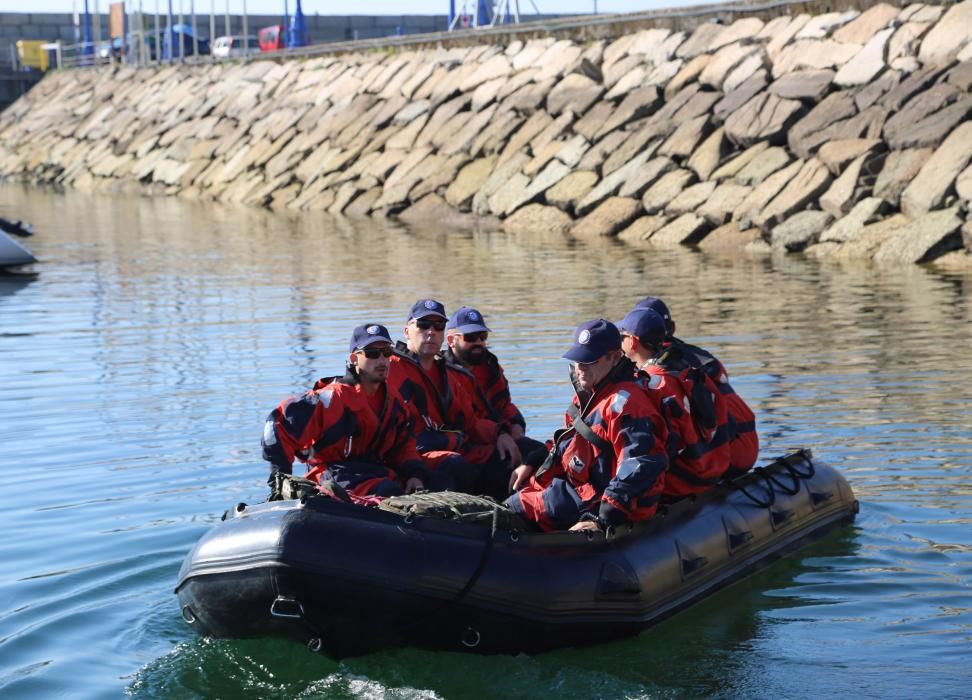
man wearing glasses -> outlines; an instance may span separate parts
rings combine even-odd
[[[509,494],[510,471],[539,449],[541,462],[545,445],[525,436],[525,419],[511,399],[508,382],[496,356],[486,347],[490,331],[482,314],[474,308],[464,306],[454,312],[446,326],[448,347],[444,355],[451,368],[455,368],[459,374],[458,379],[463,388],[472,398],[474,409],[478,417],[488,419],[500,425],[500,433],[495,446],[490,444],[477,446],[474,453],[470,451],[463,452],[471,462],[485,466],[481,480],[481,491],[502,500]]]
[[[366,324],[353,329],[345,376],[319,379],[313,389],[302,396],[286,399],[267,417],[262,442],[263,456],[271,465],[271,484],[277,472],[291,474],[294,457],[308,465],[307,478],[321,483],[322,478],[336,484],[353,496],[390,496],[425,488],[428,474],[423,461],[417,452],[407,409],[400,396],[387,382],[393,350],[388,330],[380,324]]]
[[[513,510],[545,531],[603,529],[625,522],[645,520],[654,516],[663,488],[668,461],[666,449],[668,434],[665,422],[645,388],[635,379],[633,366],[622,354],[620,333],[615,325],[602,318],[582,323],[575,331],[575,344],[562,356],[573,363],[575,396],[567,411],[565,427],[555,433],[552,447],[545,462],[531,478],[533,467],[521,464],[514,473],[514,488],[520,489],[507,501]]]
[[[494,445],[497,441],[499,426],[491,420],[478,418],[472,404],[472,397],[459,383],[457,372],[450,370],[441,352],[447,318],[443,304],[433,299],[421,299],[411,307],[404,331],[406,342],[397,344],[392,359],[389,382],[400,394],[412,416],[417,446],[436,484],[435,489],[452,488],[471,493],[477,493],[481,468],[466,458],[465,451],[477,445]]]

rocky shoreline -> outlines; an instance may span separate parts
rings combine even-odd
[[[615,236],[634,245],[721,247],[895,263],[953,262],[966,265],[972,256],[972,0],[951,6],[877,4],[866,10],[701,24],[690,33],[654,27],[612,39],[583,42],[542,38],[499,45],[351,54],[281,62],[66,71],[50,75],[0,116],[0,177],[97,190],[125,189],[336,214],[397,216],[414,221],[492,217],[512,233],[557,232],[580,238]]]

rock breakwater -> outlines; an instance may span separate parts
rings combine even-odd
[[[968,259],[972,244],[972,0],[950,6],[880,4],[858,11],[701,24],[691,33],[658,28],[586,43],[548,38],[458,48],[352,54],[282,62],[60,72],[52,75],[0,115],[0,176],[95,189],[134,187],[167,194],[349,215],[396,215],[412,220],[491,216],[510,232],[557,231],[579,237],[615,236],[636,245],[734,247],[874,260],[881,263]]]

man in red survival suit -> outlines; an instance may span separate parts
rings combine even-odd
[[[670,361],[701,368],[707,375],[713,379],[726,401],[729,417],[730,465],[726,473],[727,479],[741,475],[753,467],[758,456],[759,444],[754,413],[741,397],[734,390],[730,384],[728,374],[723,364],[708,351],[697,346],[688,344],[674,336],[676,325],[666,304],[659,298],[649,296],[638,302],[634,308],[650,308],[661,316],[666,324],[666,347]]]
[[[622,349],[628,359],[634,363],[638,374],[658,402],[669,431],[668,453],[669,465],[663,493],[665,497],[676,498],[707,491],[723,477],[729,465],[730,455],[728,416],[726,402],[713,380],[701,369],[669,361],[664,347],[666,340],[666,326],[662,317],[649,308],[635,308],[618,325],[622,340]]]
[[[620,334],[615,325],[602,318],[581,324],[575,331],[575,344],[562,356],[574,363],[575,397],[567,411],[565,427],[555,433],[552,447],[544,463],[531,479],[532,467],[524,463],[515,472],[514,493],[507,502],[515,512],[547,531],[563,529],[603,529],[623,522],[645,520],[654,516],[662,492],[668,464],[666,446],[668,437],[665,422],[645,388],[635,378],[633,365],[622,355]]]
[[[516,444],[508,463],[490,466],[482,476],[487,483],[481,483],[482,491],[500,500],[505,499],[509,492],[509,471],[523,460],[532,463],[527,456],[540,451],[538,465],[546,451],[544,444],[525,436],[525,421],[520,411],[512,401],[505,373],[497,358],[486,345],[490,331],[482,314],[474,308],[463,306],[451,315],[446,327],[448,348],[443,354],[450,367],[457,370],[459,383],[471,397],[477,417],[490,420],[500,425],[500,432],[508,434]],[[482,464],[498,459],[500,450],[491,445],[483,445],[475,448],[480,454],[465,453],[470,462]]]
[[[484,468],[482,464],[470,461],[469,456],[489,458],[498,449],[504,465],[515,445],[510,436],[501,432],[496,422],[476,416],[470,395],[460,384],[457,372],[450,369],[440,353],[447,319],[444,306],[434,299],[421,299],[411,307],[404,331],[406,342],[396,343],[388,383],[399,392],[410,413],[418,449],[430,473],[440,486],[476,494]],[[504,466],[507,479],[510,468]]]
[[[262,442],[263,456],[271,465],[271,484],[277,471],[290,474],[295,457],[309,466],[307,477],[320,483],[322,478],[334,482],[356,496],[374,495],[384,497],[425,488],[428,480],[425,466],[417,451],[406,407],[397,392],[387,384],[392,349],[390,336],[384,325],[367,324],[354,329],[350,343],[350,353],[345,376],[318,380],[313,389],[302,396],[286,399],[267,417]]]

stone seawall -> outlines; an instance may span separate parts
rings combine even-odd
[[[877,4],[862,12],[738,19],[731,24],[704,23],[689,33],[656,28],[589,43],[543,38],[500,45],[347,54],[300,61],[67,72],[51,75],[0,116],[0,176],[103,190],[125,188],[281,208],[447,222],[488,215],[510,233],[561,232],[576,237],[616,236],[634,245],[732,247],[892,262],[969,261],[972,248],[972,0],[951,6]]]

